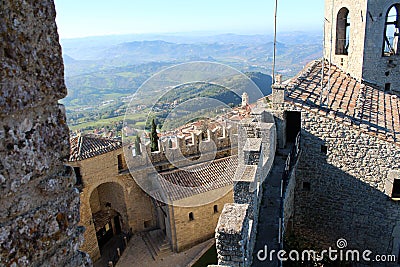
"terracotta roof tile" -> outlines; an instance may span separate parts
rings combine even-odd
[[[184,170],[177,170],[165,173],[161,173],[159,179],[161,186],[168,197],[173,201],[185,198],[220,188],[231,185],[233,186],[233,179],[238,163],[236,155],[229,157],[205,163],[195,165],[188,167]]]
[[[357,126],[361,128],[369,133],[377,135],[389,141],[396,142],[400,142],[400,97],[390,92],[385,91],[376,86],[366,82],[361,82],[340,70],[339,68],[333,65],[331,67],[330,92],[321,90],[322,65],[320,61],[316,61],[311,64],[300,74],[289,82],[285,101],[290,102],[323,115]],[[326,62],[324,70],[324,75],[323,84],[328,89],[329,71],[329,66]]]
[[[122,147],[122,142],[116,140],[105,138],[89,136],[90,135],[81,135],[83,136],[78,136],[70,138],[70,156],[69,161],[78,161],[82,160],[103,154],[111,151],[116,150]]]

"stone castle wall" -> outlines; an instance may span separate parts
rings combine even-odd
[[[293,168],[289,176],[287,185],[284,189],[284,191],[282,199],[282,206],[283,210],[280,211],[284,214],[281,214],[281,218],[283,219],[282,230],[282,234],[281,232],[282,237],[285,237],[286,233],[290,233],[290,231],[292,231],[293,222],[295,211],[295,204],[294,206],[296,195],[295,196],[296,182],[296,170],[298,166],[298,160],[297,162]],[[300,154],[299,157],[301,157]]]
[[[363,250],[368,249],[376,253],[398,255],[400,240],[400,209],[398,203],[390,199],[391,190],[393,185],[393,172],[400,169],[400,148],[394,144],[368,134],[346,122],[339,122],[308,111],[302,110],[302,152],[296,173],[296,184],[294,206],[294,231],[296,235],[307,239],[318,248],[334,247],[338,239],[345,238],[348,242],[350,248]],[[325,146],[327,150],[326,155],[321,146]],[[288,105],[288,109],[299,109]]]
[[[0,198],[0,257],[2,265],[29,266],[82,266],[89,263],[87,257],[77,250],[82,240],[83,228],[78,227],[79,217],[79,193],[74,187],[75,177],[72,169],[63,165],[69,154],[69,139],[64,108],[56,102],[67,95],[64,83],[63,64],[55,20],[56,13],[53,1],[48,0],[36,1],[4,0],[0,6],[0,38],[1,42],[0,55],[0,179],[2,190]]]
[[[218,255],[218,266],[227,266],[238,267],[251,266],[248,257],[249,256],[248,241],[250,222],[249,224],[248,208],[249,204],[242,204],[230,203],[225,205],[219,220],[215,235]]]
[[[171,163],[178,167],[183,166],[191,165],[212,160],[232,155],[237,153],[237,147],[233,145],[237,143],[237,125],[234,124],[227,127],[218,127],[212,131],[208,130],[207,138],[203,140],[200,134],[196,134],[192,133],[190,137],[180,136],[173,137],[173,146],[169,148],[169,142],[166,138],[164,141],[159,141],[159,151],[151,152],[150,146],[150,142],[140,144],[141,148],[141,153],[133,156],[129,148],[125,148],[125,154],[128,158],[127,159],[128,165],[131,170],[139,169],[143,167],[152,165],[159,171],[167,170],[173,167]],[[196,157],[200,155],[202,156],[200,158]],[[187,159],[193,157],[190,161]]]
[[[238,131],[238,154],[239,166],[234,179],[234,186],[233,193],[234,203],[226,204],[219,219],[215,234],[218,257],[218,264],[222,266],[230,266],[234,267],[251,266],[253,253],[257,231],[257,227],[259,218],[259,212],[263,191],[262,185],[272,169],[277,143],[276,127],[271,116],[264,111],[258,114],[253,114],[253,119],[241,122]],[[255,139],[261,139],[260,147],[258,147],[259,155],[259,161],[257,165],[247,165],[248,161],[246,157],[249,151],[243,151],[246,143],[250,142]],[[249,172],[249,168],[255,172]]]

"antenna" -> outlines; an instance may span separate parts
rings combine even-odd
[[[334,0],[332,0],[331,9],[331,21],[329,21],[325,16],[324,19],[323,47],[324,53],[322,61],[321,78],[321,88],[320,101],[320,105],[324,107],[325,103],[323,103],[323,95],[327,89],[328,91],[326,98],[326,106],[329,106],[329,96],[331,89],[331,73],[333,45],[333,34],[334,8]],[[327,88],[324,87],[324,80],[325,56],[326,40],[325,42],[326,32],[326,23],[330,23],[330,45],[329,60],[329,64],[328,79]]]
[[[277,37],[277,12],[278,0],[275,0],[274,20],[274,43],[273,58],[272,75],[272,79],[273,85],[275,82],[275,75],[276,59],[276,55]]]

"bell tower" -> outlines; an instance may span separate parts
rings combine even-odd
[[[325,0],[325,33],[324,58],[328,60],[358,80],[368,82],[376,85],[383,90],[389,91],[400,92],[400,46],[399,42],[400,34],[400,0]]]

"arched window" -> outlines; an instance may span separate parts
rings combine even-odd
[[[190,212],[189,215],[189,221],[193,221],[194,219],[194,217],[193,212]]]
[[[336,47],[335,51],[336,55],[348,55],[349,42],[350,32],[350,21],[349,10],[344,7],[339,10],[337,17],[336,34]]]
[[[214,211],[214,213],[218,213],[218,205],[214,205],[213,209]]]
[[[396,54],[398,54],[398,50],[399,28],[399,18],[400,4],[396,4],[391,7],[388,11],[387,16],[386,14],[385,31],[384,35],[383,52],[383,56],[390,56]]]

